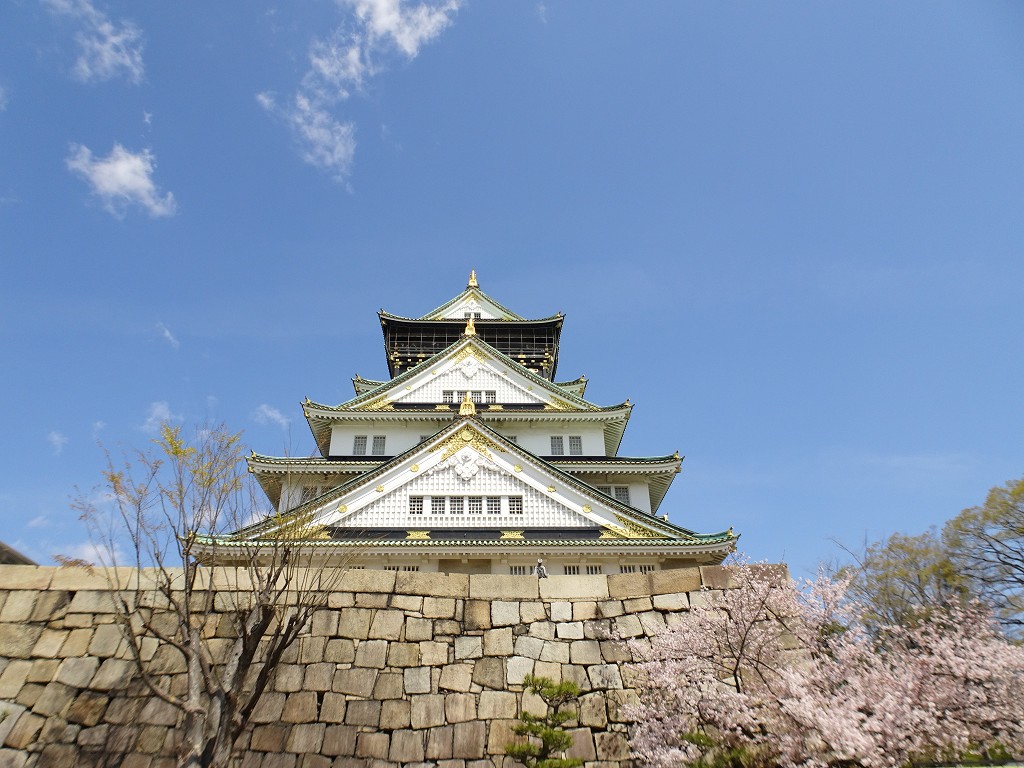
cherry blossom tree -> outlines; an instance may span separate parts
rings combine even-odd
[[[822,577],[798,590],[782,569],[742,564],[727,567],[733,589],[704,591],[685,619],[652,639],[651,645],[633,645],[644,660],[636,666],[643,689],[631,743],[639,762],[659,768],[684,765],[706,768],[758,768],[772,766],[902,766],[918,762],[953,761],[968,755],[1022,754],[1024,745],[1024,650],[1008,641],[985,608],[954,604],[909,627],[894,626],[867,632],[855,607],[846,598],[846,583]]]

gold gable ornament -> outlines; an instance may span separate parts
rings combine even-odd
[[[467,319],[466,325],[463,336],[476,336],[476,331],[473,316],[470,314]]]
[[[476,408],[475,404],[471,398],[469,390],[466,390],[465,394],[459,410],[459,415],[462,417],[476,416]]]

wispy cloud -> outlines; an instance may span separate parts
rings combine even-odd
[[[356,147],[354,122],[339,119],[333,112],[338,104],[363,88],[368,78],[385,70],[389,57],[410,60],[415,58],[422,46],[438,37],[452,22],[462,0],[409,3],[402,0],[338,0],[346,15],[344,21],[328,36],[312,41],[309,52],[309,67],[293,97],[280,102],[274,94],[267,92],[256,95],[262,107],[288,124],[300,155],[305,162],[327,172],[340,182],[348,178]]]
[[[8,95],[6,89],[2,86],[0,86],[0,112],[5,111],[8,105]]]
[[[162,322],[158,322],[156,327],[159,334],[173,349],[180,349],[180,343],[167,326]]]
[[[106,424],[103,420],[98,420],[93,422],[92,427],[92,436],[94,440],[99,438],[100,433],[106,428]]]
[[[74,36],[79,46],[79,55],[72,69],[73,76],[84,82],[104,81],[122,76],[135,83],[141,82],[144,74],[142,32],[136,25],[128,21],[113,21],[89,0],[43,0],[43,4],[52,15],[71,19],[79,26]]]
[[[543,2],[537,3],[536,9],[538,17],[542,24],[547,24],[547,6]]]
[[[53,430],[47,436],[47,440],[52,448],[54,456],[59,456],[70,439],[59,431]]]
[[[279,410],[267,404],[261,404],[251,413],[251,418],[257,423],[262,425],[275,424],[283,429],[287,429],[291,421]]]
[[[38,515],[27,522],[25,527],[32,528],[42,528],[49,527],[50,523],[48,518],[44,515]]]
[[[103,202],[104,208],[117,217],[122,217],[129,206],[137,205],[154,217],[171,216],[176,212],[176,203],[172,193],[161,194],[152,178],[155,168],[155,159],[148,149],[134,154],[115,142],[112,152],[106,158],[94,158],[92,151],[83,145],[71,145],[71,152],[66,161],[68,169],[84,178],[89,184],[93,193]]]
[[[173,414],[167,401],[158,401],[151,404],[147,414],[147,417],[141,428],[146,432],[155,434],[159,431],[161,424],[169,422],[181,421],[181,416]]]

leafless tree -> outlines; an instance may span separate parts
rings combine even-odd
[[[258,491],[245,469],[240,436],[221,426],[196,429],[193,439],[185,439],[180,427],[164,423],[154,448],[117,459],[108,452],[101,495],[79,496],[74,504],[85,520],[98,555],[110,581],[115,611],[139,677],[152,694],[181,712],[179,766],[227,766],[257,704],[271,682],[286,650],[292,645],[340,579],[351,553],[335,552],[326,560],[301,542],[326,535],[293,516],[280,517],[268,526],[253,525],[263,516]],[[183,661],[185,684],[168,685],[169,677],[153,666],[151,660],[169,655]]]

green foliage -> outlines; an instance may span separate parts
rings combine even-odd
[[[565,731],[564,724],[576,717],[575,707],[562,709],[567,705],[576,701],[581,693],[577,685],[569,681],[557,683],[547,678],[528,675],[524,680],[527,690],[541,697],[546,705],[546,713],[542,716],[536,716],[524,711],[514,729],[516,734],[529,737],[526,742],[505,745],[506,753],[528,768],[574,768],[582,764],[582,760],[555,756],[572,747],[572,735]]]

